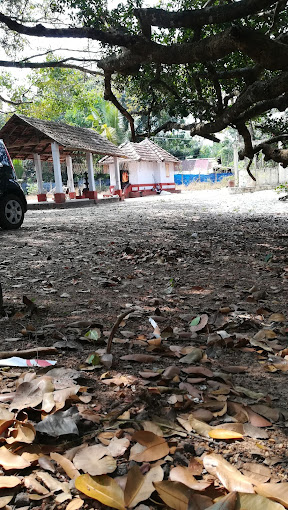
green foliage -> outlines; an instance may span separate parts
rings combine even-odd
[[[22,179],[25,168],[24,168],[22,160],[19,160],[15,159],[14,161],[13,159],[13,164],[16,175],[18,179]]]

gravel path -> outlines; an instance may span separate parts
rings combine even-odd
[[[173,194],[131,199],[121,203],[107,204],[101,207],[58,210],[28,211],[23,228],[32,227],[36,221],[39,227],[40,218],[43,218],[45,225],[62,226],[68,223],[73,232],[73,223],[83,222],[87,221],[87,226],[91,221],[101,222],[105,219],[115,225],[118,221],[126,223],[134,212],[140,215],[140,225],[142,213],[148,219],[168,219],[170,214],[176,214],[185,221],[196,214],[218,216],[222,216],[228,219],[233,215],[234,219],[236,215],[245,216],[264,216],[269,215],[286,217],[288,206],[288,202],[279,201],[279,195],[273,190],[268,190],[251,193],[235,194],[231,193],[229,189],[219,189],[215,190],[185,191],[180,194]]]

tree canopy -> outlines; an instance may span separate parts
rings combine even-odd
[[[35,15],[39,8],[31,1],[21,10],[22,0],[3,0],[0,21],[6,37],[11,37],[12,32],[16,37],[63,38],[69,37],[97,41],[101,44],[101,58],[80,60],[72,54],[64,59],[35,60],[35,56],[17,61],[12,55],[9,59],[0,61],[0,66],[29,68],[46,67],[73,67],[94,75],[102,74],[104,79],[104,97],[115,105],[128,121],[133,139],[175,129],[188,130],[192,136],[198,135],[218,142],[216,134],[227,127],[234,127],[243,138],[245,144],[240,156],[252,159],[254,155],[262,150],[266,158],[288,165],[288,151],[285,147],[288,140],[288,133],[285,111],[288,106],[288,63],[287,0],[188,0],[172,1],[160,7],[142,8],[140,0],[129,0],[108,11],[105,0],[55,0],[45,3],[46,15],[43,20]],[[250,126],[252,120],[261,128],[266,140],[253,144]],[[140,115],[143,120],[135,129],[135,117]],[[278,142],[282,142],[282,148],[278,148]],[[63,24],[60,19],[64,12]]]

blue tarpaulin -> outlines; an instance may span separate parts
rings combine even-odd
[[[226,173],[222,173],[204,174],[175,174],[174,176],[175,184],[179,185],[183,184],[187,186],[191,183],[196,181],[197,182],[217,182],[221,181],[224,177],[230,177],[233,175],[230,171]]]

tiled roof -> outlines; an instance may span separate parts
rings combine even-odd
[[[170,162],[174,162],[176,163],[180,161],[171,154],[149,139],[145,138],[142,142],[136,143],[128,142],[119,146],[130,162],[131,161],[138,161],[142,160],[145,161]],[[98,162],[101,164],[107,164],[112,163],[112,158],[108,157],[104,157]]]
[[[43,159],[48,159],[51,154],[50,143],[54,141],[58,143],[60,147],[60,151],[63,156],[75,152],[90,152],[94,154],[103,154],[111,156],[125,157],[125,154],[115,145],[91,129],[73,126],[59,122],[42,120],[14,114],[8,121],[0,131],[0,136],[4,141],[12,158],[29,159],[36,153],[43,155]]]

